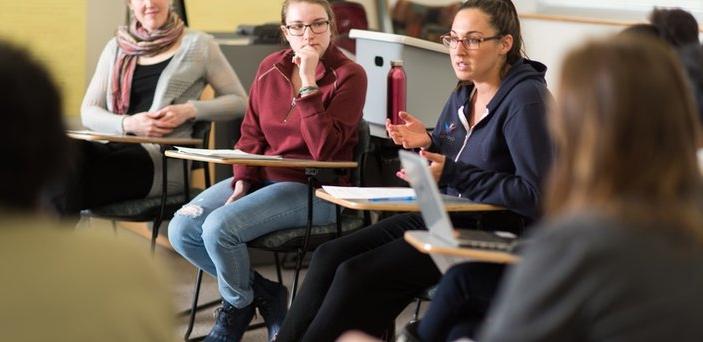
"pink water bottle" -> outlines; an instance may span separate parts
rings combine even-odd
[[[406,111],[406,75],[403,68],[403,60],[391,60],[391,70],[390,68],[387,78],[387,117],[391,122],[393,124],[400,124],[404,122],[399,117],[399,111]]]

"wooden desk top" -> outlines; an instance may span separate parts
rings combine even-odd
[[[300,159],[290,159],[286,158],[280,159],[258,159],[236,158],[225,158],[201,155],[170,150],[165,152],[165,156],[173,158],[210,162],[220,164],[242,164],[250,166],[284,167],[297,168],[339,169],[346,168],[356,168],[358,163],[350,161],[320,161]]]
[[[416,201],[401,200],[395,201],[391,200],[377,201],[372,201],[365,199],[342,199],[332,196],[323,189],[317,189],[315,194],[318,197],[346,208],[360,210],[393,211],[418,212],[420,209]],[[496,211],[505,209],[494,205],[472,202],[465,199],[456,198],[448,196],[442,196],[446,210],[451,212],[456,211],[468,212],[469,211]]]
[[[66,132],[69,137],[76,139],[91,141],[104,141],[130,143],[149,143],[165,145],[184,145],[191,146],[200,144],[202,140],[190,138],[164,138],[124,135],[103,133],[88,131],[79,131],[67,130]]]
[[[471,248],[452,246],[434,236],[428,231],[407,231],[404,235],[404,239],[415,248],[426,254],[438,254],[469,259],[465,261],[475,261],[511,264],[519,261],[519,256],[505,252]]]

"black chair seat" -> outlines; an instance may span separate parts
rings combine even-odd
[[[306,230],[306,227],[297,227],[270,233],[251,241],[247,243],[248,247],[263,249],[271,251],[275,251],[288,252],[295,249],[303,247]],[[324,225],[316,225],[312,226],[308,247],[309,250],[315,249],[319,245],[336,237],[337,231],[336,223]],[[364,227],[364,219],[356,215],[344,215],[341,219],[342,225],[342,234],[344,235]]]
[[[155,196],[142,199],[130,200],[104,206],[84,211],[84,215],[114,220],[137,222],[150,221],[159,214],[161,207],[161,196]],[[164,217],[171,217],[185,202],[185,194],[181,193],[180,194],[168,195],[166,198],[166,203]],[[194,188],[190,190],[190,197],[193,198],[204,190]]]

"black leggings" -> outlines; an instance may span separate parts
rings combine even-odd
[[[468,262],[451,267],[443,276],[428,310],[425,314],[418,327],[417,332],[421,341],[454,341],[463,337],[474,338],[477,331],[484,319],[492,302],[505,269],[505,265],[488,263]]]
[[[77,216],[81,210],[93,208],[125,200],[143,198],[149,193],[153,180],[154,166],[148,153],[140,144],[110,143],[106,144],[80,140],[74,140],[74,147],[78,155],[75,159],[69,175],[65,181],[57,185],[52,196],[54,205],[59,213],[65,216]]]
[[[359,329],[379,337],[395,318],[420,292],[436,283],[441,275],[429,256],[419,252],[403,240],[403,233],[408,230],[426,229],[424,223],[419,214],[404,214],[391,217],[353,234],[331,241],[320,246],[314,254],[300,291],[292,305],[278,334],[277,341],[332,341],[345,331],[351,329]]]

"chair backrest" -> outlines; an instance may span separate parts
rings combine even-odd
[[[360,3],[343,1],[338,1],[331,4],[332,10],[336,19],[337,27],[337,34],[336,43],[341,47],[355,54],[355,40],[350,38],[348,34],[351,29],[357,29],[368,30],[368,23],[365,9]]]
[[[351,181],[354,186],[363,186],[363,177],[366,158],[367,154],[370,150],[370,130],[368,122],[362,118],[359,123],[357,128],[358,134],[358,142],[354,149],[354,160],[358,163],[358,167],[353,170],[351,176]]]
[[[196,121],[193,125],[191,137],[196,139],[200,139],[202,142],[201,148],[207,148],[209,139],[210,129],[211,131],[212,122],[208,121]]]
[[[196,121],[193,125],[191,137],[197,139],[201,140],[201,144],[200,148],[208,148],[210,138],[210,134],[212,126],[212,121]],[[206,162],[193,162],[191,165],[191,170],[199,169],[200,168],[204,169],[204,185],[208,188],[211,184],[210,171],[208,165],[210,164]]]

